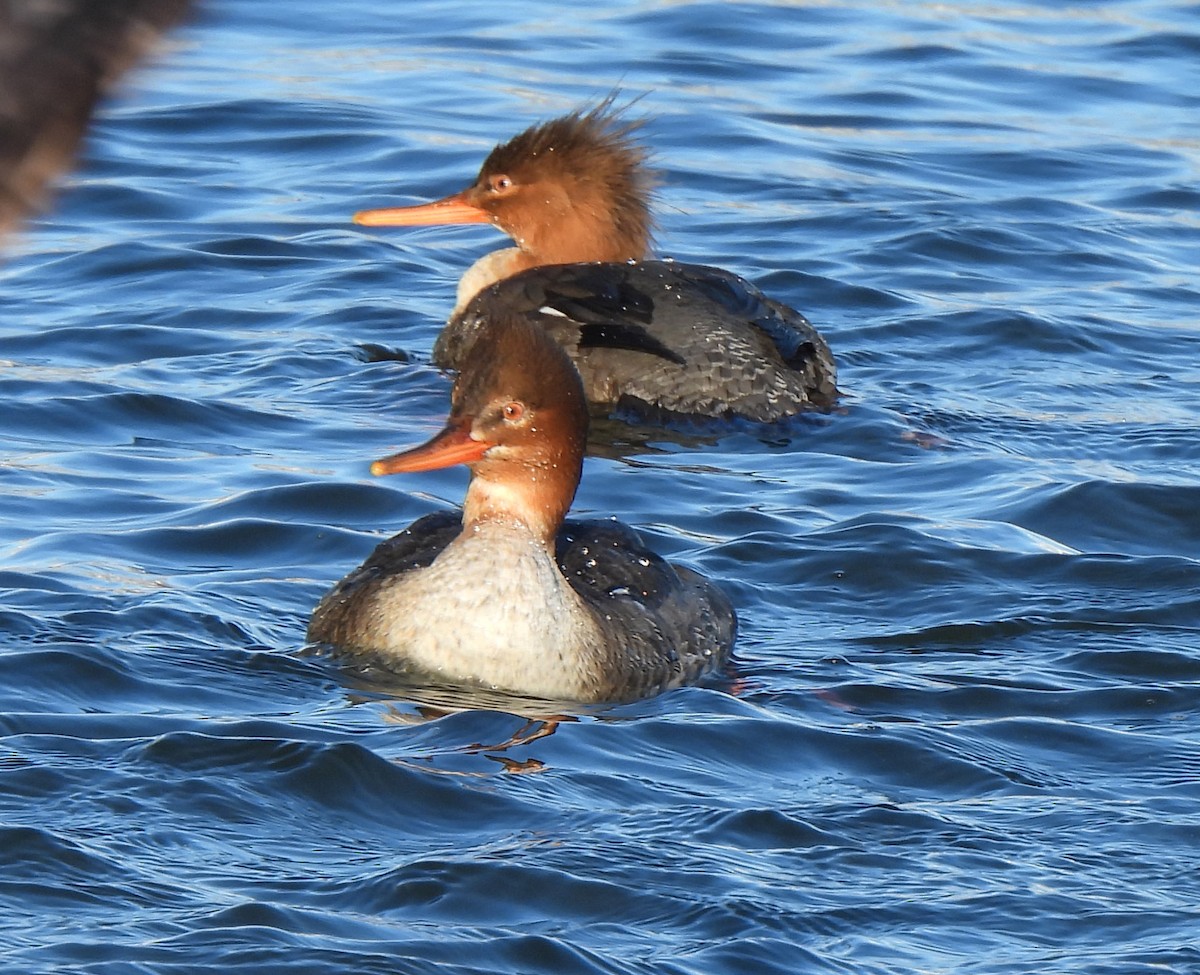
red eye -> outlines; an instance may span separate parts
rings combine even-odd
[[[494,192],[505,192],[513,187],[512,179],[504,175],[500,175],[492,178],[489,184],[489,188]]]
[[[502,412],[504,417],[507,421],[514,422],[518,421],[524,416],[525,408],[523,404],[519,402],[514,401],[508,403],[503,407]]]

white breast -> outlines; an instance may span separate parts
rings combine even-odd
[[[369,611],[378,624],[374,630],[379,650],[411,666],[456,681],[472,681],[550,698],[576,697],[594,682],[594,650],[601,636],[589,612],[559,572],[552,556],[522,527],[486,521],[465,530],[427,568],[406,573],[376,593]]]

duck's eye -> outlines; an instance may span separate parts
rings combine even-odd
[[[513,401],[506,404],[502,409],[502,414],[506,421],[515,422],[521,420],[525,413],[525,407],[523,403],[517,401]]]
[[[505,175],[499,175],[491,178],[489,182],[489,188],[492,192],[501,193],[506,192],[512,188],[513,184],[512,179]]]

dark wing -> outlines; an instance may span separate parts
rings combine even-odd
[[[540,269],[543,273],[529,276],[521,284],[527,302],[538,308],[584,323],[622,322],[631,325],[649,326],[653,321],[654,307],[652,298],[637,289],[626,276],[612,273],[612,265],[604,262],[552,266]]]
[[[563,346],[579,369],[589,401],[604,409],[619,407],[641,411],[771,421],[811,408],[829,408],[837,400],[836,371],[828,346],[802,314],[769,299],[738,276],[715,268],[671,262],[651,261],[635,263],[601,263],[548,266],[528,270],[484,289],[444,330],[433,350],[436,364],[453,369],[476,337],[480,325],[500,306],[533,318]]]
[[[73,161],[76,149],[98,99],[128,67],[145,54],[162,32],[179,20],[189,6],[188,0],[5,0],[0,3],[0,233],[10,229],[42,204],[50,181]]]
[[[427,567],[462,530],[461,513],[444,511],[424,516],[399,533],[378,545],[364,563],[335,585],[322,600],[314,612],[308,631],[309,641],[336,644],[347,642],[349,629],[361,614],[360,605],[371,596],[382,580],[416,569]]]
[[[651,297],[633,287],[624,275],[611,273],[616,264],[587,263],[541,267],[504,280],[484,290],[439,336],[433,351],[433,362],[444,368],[456,368],[475,338],[478,328],[498,306],[534,319],[571,353],[588,348],[608,348],[643,353],[681,365],[684,359],[653,333],[654,304]]]
[[[557,538],[556,557],[566,580],[595,612],[610,634],[621,634],[605,671],[613,676],[612,698],[639,697],[692,682],[722,666],[728,659],[736,635],[737,619],[731,603],[720,589],[689,569],[672,565],[645,547],[637,532],[614,521],[569,521],[565,523]]]
[[[650,296],[638,290],[625,275],[613,274],[611,266],[606,264],[581,264],[547,268],[544,273],[521,282],[526,313],[536,316],[544,328],[551,331],[557,328],[578,329],[578,337],[572,336],[578,349],[609,348],[643,353],[683,365],[685,360],[653,333],[654,304]]]

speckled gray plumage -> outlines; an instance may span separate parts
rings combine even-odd
[[[738,618],[724,591],[688,568],[671,564],[645,547],[637,531],[614,521],[567,521],[556,538],[556,558],[565,578],[596,612],[607,619],[601,626],[623,639],[607,670],[613,679],[612,698],[640,697],[690,683],[726,663],[736,636]]]
[[[482,324],[503,306],[539,322],[568,353],[581,374],[588,401],[601,410],[617,408],[712,417],[737,417],[768,423],[806,410],[830,408],[837,400],[836,369],[828,344],[802,314],[769,298],[738,276],[718,268],[665,261],[540,266],[513,276],[482,290],[444,329],[434,346],[434,362],[445,368],[458,368]]]

